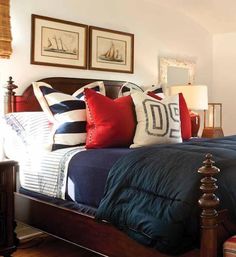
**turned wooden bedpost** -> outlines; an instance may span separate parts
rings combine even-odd
[[[14,90],[19,87],[15,85],[13,80],[12,79],[11,75],[9,78],[9,81],[6,82],[8,83],[6,87],[7,91],[5,95],[5,101],[4,112],[7,113],[14,112],[15,110],[15,100],[14,98],[15,94]]]
[[[200,188],[203,194],[199,200],[199,204],[202,210],[201,215],[201,250],[200,257],[217,257],[217,235],[218,217],[218,213],[216,209],[219,204],[219,198],[215,195],[215,191],[216,191],[218,187],[216,184],[217,178],[216,180],[213,176],[220,172],[220,171],[217,167],[213,166],[214,162],[211,154],[207,154],[206,159],[203,163],[204,165],[197,171],[203,175],[203,177],[201,180],[201,184]]]

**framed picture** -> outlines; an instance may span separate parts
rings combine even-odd
[[[120,72],[133,73],[134,61],[134,36],[133,34],[96,27],[91,26],[89,29],[90,40],[89,53],[90,53],[89,60],[89,69],[95,70],[99,70],[116,72]]]
[[[74,68],[87,69],[87,44],[88,26],[82,24],[46,17],[32,14],[32,27],[31,50],[31,64],[45,65],[63,67]]]

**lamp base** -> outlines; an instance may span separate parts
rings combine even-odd
[[[200,126],[200,115],[194,112],[190,111],[191,125],[192,137],[198,137],[198,133]]]
[[[205,127],[203,130],[202,137],[205,138],[216,138],[223,137],[224,135],[223,131],[221,127],[214,127],[216,128],[209,127]]]

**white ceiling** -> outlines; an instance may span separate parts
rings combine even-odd
[[[160,4],[172,8],[174,8],[187,16],[191,18],[198,23],[208,31],[213,34],[222,33],[236,32],[236,0],[148,0],[152,2]]]

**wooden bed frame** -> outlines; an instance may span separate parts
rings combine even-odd
[[[15,194],[15,214],[16,220],[24,223],[70,242],[106,256],[115,257],[167,257],[167,255],[161,253],[154,249],[146,247],[136,242],[120,231],[108,223],[104,222],[99,223],[95,221],[93,217],[65,208],[24,195],[17,192]],[[199,205],[202,210],[201,215],[201,241],[200,248],[187,253],[180,257],[194,257],[198,256],[205,257],[216,257],[221,255],[223,241],[230,236],[228,231],[236,231],[236,226],[230,222],[226,210],[217,212],[216,209],[219,203],[219,200],[214,193],[217,188],[216,179],[212,177],[220,171],[213,165],[212,157],[208,153],[203,167],[197,171],[203,175],[200,188],[203,194],[199,201]],[[14,90],[16,87],[13,83],[11,77],[8,82],[6,99],[8,112],[31,111],[39,111],[41,109],[35,97],[31,85],[26,89],[22,96],[15,96]],[[53,77],[39,80],[49,83],[56,89],[66,93],[71,94],[81,87],[87,84],[99,80],[95,79],[83,79],[73,78]],[[124,82],[120,81],[104,81],[106,89],[107,95],[113,98],[117,97],[117,92]]]

